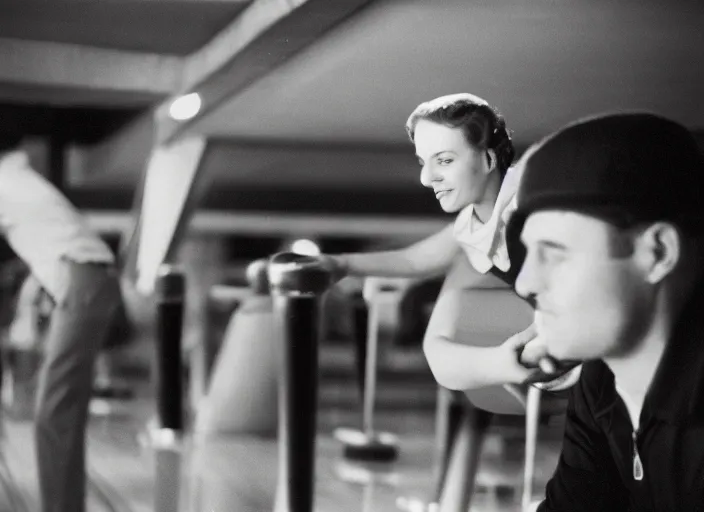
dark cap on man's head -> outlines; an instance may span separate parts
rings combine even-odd
[[[670,221],[682,228],[698,230],[704,228],[704,161],[694,138],[687,128],[665,118],[651,113],[618,113],[598,116],[575,122],[557,131],[530,149],[523,163],[525,168],[517,196],[518,207],[511,219],[507,235],[510,239],[518,237],[528,216],[537,210],[556,209],[580,212],[607,219],[624,218],[630,223],[653,221]]]

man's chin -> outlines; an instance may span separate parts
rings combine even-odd
[[[589,359],[586,354],[582,353],[578,353],[577,351],[567,349],[564,347],[560,347],[552,348],[548,345],[548,354],[553,358],[559,361],[567,363],[568,362],[574,362],[581,361]]]
[[[550,337],[546,337],[545,341],[548,353],[549,356],[560,361],[568,361],[578,359],[573,350],[570,350],[570,346],[565,343],[564,338],[557,339]]]

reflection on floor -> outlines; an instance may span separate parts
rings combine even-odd
[[[416,510],[414,503],[427,501],[433,494],[433,418],[404,416],[379,414],[379,428],[399,434],[401,455],[396,463],[378,466],[349,463],[342,458],[340,445],[330,436],[332,426],[356,424],[354,415],[338,412],[321,414],[321,432],[318,443],[316,510],[320,512],[384,512],[400,510]],[[274,441],[251,437],[223,437],[185,450],[187,458],[182,489],[182,510],[190,512],[254,512],[272,510],[276,480],[277,449]],[[91,426],[89,457],[91,476],[88,510],[98,512],[113,510],[144,512],[153,512],[154,463],[149,451],[140,442],[146,419],[145,414],[131,414],[123,417],[94,419]],[[471,510],[489,512],[517,510],[522,474],[522,457],[521,430],[519,424],[494,427],[485,447],[476,496]],[[8,422],[3,454],[29,512],[38,510],[31,423]],[[554,468],[559,442],[558,427],[545,427],[542,432],[537,465],[536,491],[540,490]],[[24,512],[11,504],[6,489],[2,511]],[[361,484],[371,469],[378,483],[370,485]],[[105,505],[106,497],[112,506]]]
[[[375,421],[377,429],[396,433],[400,439],[400,458],[393,464],[375,466],[354,464],[344,460],[341,447],[331,434],[336,427],[355,427],[361,424],[360,406],[354,381],[341,381],[339,377],[322,379],[317,452],[316,512],[416,512],[418,504],[426,502],[433,494],[435,453],[433,396],[436,391],[433,382],[425,376],[415,388],[398,379],[397,367],[391,381],[382,375],[378,383],[381,390]],[[90,475],[88,512],[154,512],[154,461],[151,451],[145,447],[145,427],[154,412],[154,401],[148,383],[139,386],[136,399],[113,406],[110,415],[104,415],[105,403],[96,401],[92,407],[88,456]],[[233,435],[195,444],[189,439],[184,451],[183,480],[180,488],[182,512],[262,512],[272,510],[275,492],[277,449],[275,440]],[[522,479],[523,449],[523,417],[501,418],[491,429],[483,453],[476,494],[471,509],[475,512],[518,511]],[[12,496],[8,486],[0,487],[0,512],[38,512],[36,472],[31,422],[6,420],[0,476],[5,483],[11,475],[20,496]],[[537,499],[555,466],[561,438],[560,421],[541,427],[535,490]],[[374,475],[373,484],[360,483],[368,479],[370,472]]]

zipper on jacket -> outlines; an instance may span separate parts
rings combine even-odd
[[[637,442],[637,432],[633,431],[632,433],[633,447],[633,474],[634,480],[638,481],[642,480],[644,476],[644,472],[642,462],[638,451]]]

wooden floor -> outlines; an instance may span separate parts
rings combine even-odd
[[[355,464],[343,459],[341,447],[331,434],[335,426],[354,426],[360,418],[354,413],[343,411],[323,411],[320,415],[320,433],[317,443],[316,512],[386,512],[403,510],[414,512],[433,495],[434,420],[426,414],[418,416],[378,413],[378,425],[399,435],[401,455],[395,463],[378,465]],[[187,440],[183,453],[181,495],[178,508],[184,512],[256,512],[273,510],[276,482],[277,445],[274,439],[236,436],[215,438],[206,442]],[[149,403],[137,399],[125,414],[93,418],[90,429],[89,458],[91,482],[89,486],[89,511],[154,512],[154,456],[144,442],[145,425],[151,412]],[[522,451],[520,423],[494,427],[486,443],[472,511],[495,512],[517,510],[522,474]],[[11,478],[16,489],[13,503],[7,484],[0,492],[0,512],[38,512],[36,473],[30,422],[6,421],[2,450],[4,465],[1,472],[4,480]],[[556,427],[542,430],[538,454],[536,498],[555,465],[559,439]],[[25,505],[17,506],[18,499]]]
[[[346,461],[332,432],[339,427],[358,427],[361,423],[358,389],[351,378],[341,379],[342,369],[351,367],[349,361],[335,362],[322,359],[331,376],[322,378],[318,419],[316,490],[316,512],[422,512],[422,507],[433,495],[435,470],[435,425],[434,410],[435,384],[423,368],[405,378],[399,376],[415,363],[398,359],[388,373],[389,381],[381,374],[375,424],[378,429],[398,434],[400,442],[400,458],[392,464],[367,466]],[[136,383],[137,396],[133,401],[108,403],[97,401],[93,402],[88,444],[89,482],[88,512],[154,512],[155,458],[148,442],[146,426],[154,414],[154,399],[147,383]],[[273,510],[276,485],[277,447],[275,439],[239,436],[221,437],[205,441],[185,440],[181,456],[181,477],[177,512],[268,512]],[[523,456],[523,418],[515,417],[501,419],[491,429],[483,451],[481,466],[471,512],[517,511],[521,491]],[[1,418],[3,428],[0,463],[0,512],[39,512],[32,423]],[[561,438],[561,428],[558,421],[554,426],[541,427],[535,491],[537,499],[555,466]]]

